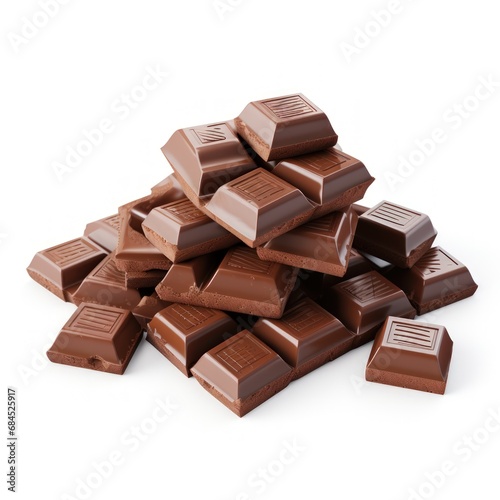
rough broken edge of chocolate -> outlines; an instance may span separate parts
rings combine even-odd
[[[99,356],[95,356],[90,358],[86,357],[82,357],[65,354],[49,349],[47,352],[47,356],[51,362],[61,364],[115,374],[123,375],[127,367],[143,337],[142,328],[138,333],[137,338],[131,346],[123,362],[119,364],[115,363],[111,363],[104,360]]]

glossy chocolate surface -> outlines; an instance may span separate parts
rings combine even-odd
[[[219,187],[234,178],[257,167],[256,166],[235,134],[229,123],[222,123],[210,124],[177,130],[163,147],[162,151],[176,173],[184,179],[198,198],[213,194]]]
[[[240,417],[288,385],[291,378],[292,368],[284,362],[282,358],[269,347],[248,331],[244,330],[204,354],[194,366],[191,371],[199,382],[230,409]]]
[[[234,121],[238,132],[265,161],[284,158],[319,150],[335,145],[338,138],[325,114],[314,104],[302,94],[291,95],[256,101],[249,103],[242,112]]]
[[[152,194],[129,203],[119,208],[120,222],[119,238],[115,256],[117,267],[123,271],[145,271],[155,269],[168,269],[171,263],[166,256],[147,240],[142,231],[142,222],[152,209],[158,206],[185,198],[182,189],[172,174],[152,190]]]
[[[445,327],[437,325],[392,317],[388,317],[375,339],[366,368],[366,380],[429,392],[444,394],[452,355],[453,343]]]
[[[69,300],[67,293],[76,291],[75,289],[100,261],[106,257],[108,252],[86,237],[82,237],[55,246],[39,252],[35,255],[27,269],[30,276],[37,282],[63,300]]]
[[[389,315],[410,318],[415,318],[415,311],[409,302],[404,292],[377,272],[371,271],[334,285],[323,297],[322,305],[335,316],[352,332],[358,337],[354,340],[356,344],[368,342],[374,338],[375,333]]]
[[[250,314],[271,317],[280,317],[295,283],[297,270],[285,265],[259,260],[255,249],[241,245],[230,248],[226,253],[210,254],[172,265],[164,279],[156,288],[158,294],[163,300]]]
[[[386,276],[405,292],[419,315],[439,308],[475,294],[477,287],[467,267],[443,249],[438,246],[427,251],[415,264],[411,269],[403,269],[393,268]]]
[[[48,358],[53,362],[119,374],[124,372],[136,348],[142,337],[142,329],[131,313],[123,309],[95,304],[82,303],[68,321],[62,329],[53,345],[47,353]]]
[[[315,216],[346,206],[354,201],[350,195],[346,203],[347,193],[363,186],[363,195],[367,187],[375,180],[371,176],[362,162],[343,152],[332,148],[314,153],[286,159],[279,162],[273,170],[273,174],[285,180],[298,188],[313,202],[319,206],[316,211]]]
[[[227,248],[239,242],[238,238],[219,225],[193,205],[189,199],[181,199],[153,209],[144,220],[142,227],[145,235],[152,244],[173,262],[178,262],[221,249]]]
[[[323,364],[349,351],[353,343],[354,336],[340,321],[309,298],[305,298],[287,308],[281,319],[260,318],[252,328],[252,332],[259,338],[278,353],[286,362],[294,368],[294,378],[302,376]]]
[[[262,260],[267,260],[295,266],[301,268],[337,276],[342,276],[346,273],[351,253],[351,249],[358,217],[350,207],[327,215],[309,222],[271,240],[262,246],[257,248],[257,253]]]
[[[125,278],[125,273],[117,269],[114,259],[114,255],[111,254],[102,261],[87,275],[73,295],[73,302],[78,305],[83,302],[99,304],[118,307],[126,309],[133,309],[139,302],[141,298],[139,291],[133,288],[127,288]]]
[[[110,252],[115,251],[118,241],[118,235],[120,224],[120,219],[119,214],[116,214],[87,224],[83,235],[86,236],[91,240],[103,248]]]
[[[234,335],[237,330],[237,324],[226,314],[219,310],[211,309],[183,304],[173,304],[158,312],[147,326],[147,340],[153,345],[179,369],[187,376],[191,376],[190,369],[204,353]]]
[[[431,247],[437,233],[427,215],[387,201],[383,201],[364,213],[359,217],[354,246],[358,249],[366,252],[393,264],[405,268],[412,267],[417,260]]]

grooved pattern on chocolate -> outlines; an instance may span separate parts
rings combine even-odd
[[[189,199],[185,199],[179,201],[168,204],[168,206],[162,206],[161,209],[174,215],[183,222],[191,222],[203,219],[208,217],[200,211]]]
[[[380,206],[376,209],[370,213],[370,216],[381,220],[387,222],[401,226],[405,226],[421,214],[411,211],[402,207],[393,205],[393,204],[385,202]]]
[[[116,311],[104,310],[102,308],[86,305],[84,305],[77,316],[66,327],[67,330],[72,330],[88,334],[97,335],[101,334],[102,338],[108,338],[113,332],[118,321],[124,317],[127,313],[127,311],[120,312]]]
[[[459,266],[459,264],[448,256],[442,252],[440,248],[436,247],[431,249],[416,263],[414,267],[421,272],[422,275],[427,275],[442,272],[447,270],[446,268]]]
[[[384,281],[375,273],[369,273],[350,280],[344,284],[341,284],[342,288],[351,294],[355,299],[361,303],[362,303],[375,299],[381,299],[393,293],[393,287],[388,283]]]
[[[219,351],[213,354],[219,359],[236,374],[249,367],[261,359],[270,354],[270,351],[254,341],[252,337],[248,336],[243,336],[233,342],[226,345]]]
[[[60,266],[67,266],[79,261],[84,257],[89,256],[94,253],[96,253],[96,249],[92,246],[82,239],[78,239],[60,245],[55,247],[46,253],[46,256],[55,263]]]
[[[391,325],[386,343],[389,344],[406,345],[418,347],[424,349],[433,349],[438,331],[438,329],[420,324],[416,324],[412,322],[393,321]]]
[[[239,268],[248,271],[266,274],[268,273],[273,263],[260,260],[255,251],[249,248],[241,247],[236,247],[236,248],[229,250],[229,254],[225,264],[229,267]]]
[[[178,323],[180,327],[187,331],[200,325],[216,314],[210,309],[187,305],[177,303],[168,308],[166,314],[173,322]]]
[[[227,127],[223,124],[215,124],[192,129],[195,134],[202,144],[205,144],[225,140],[227,137],[224,128]]]
[[[275,182],[264,170],[257,170],[248,175],[245,179],[239,182],[235,182],[232,184],[232,188],[237,190],[249,198],[254,201],[259,202],[269,199],[283,192],[285,188],[282,183]]]
[[[309,113],[316,111],[313,107],[308,104],[300,95],[293,95],[285,97],[263,101],[263,104],[274,113],[277,117],[282,119]]]

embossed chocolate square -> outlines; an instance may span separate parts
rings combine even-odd
[[[237,323],[226,314],[219,310],[180,304],[172,304],[156,314],[147,327],[147,340],[186,376],[191,377],[190,369],[204,353],[234,335],[237,330]]]
[[[249,246],[256,246],[304,222],[312,215],[314,208],[300,190],[263,169],[258,168],[220,187],[205,207],[220,224],[229,229],[237,229],[237,236]]]
[[[359,218],[354,243],[355,248],[387,261],[399,267],[406,268],[412,267],[431,247],[437,233],[429,217],[421,212],[415,211],[387,201],[383,201],[364,213]]]
[[[311,200],[319,206],[314,214],[318,216],[350,205],[353,199],[361,199],[370,185],[374,180],[362,162],[351,156],[334,148],[330,148],[325,150],[292,158],[288,158],[279,162],[273,170],[273,174],[285,180],[298,188]]]
[[[61,330],[53,345],[47,352],[47,356],[52,362],[118,374],[123,374],[142,337],[142,328],[129,311],[123,309],[95,304],[82,303]]]
[[[244,330],[204,354],[194,366],[191,371],[194,376],[203,387],[237,415],[241,417],[286,387],[291,380],[292,370],[278,354],[247,330]]]
[[[174,264],[156,288],[159,297],[164,300],[260,316],[278,317],[282,315],[297,278],[298,270],[292,267],[259,259],[256,250],[240,245],[231,248],[224,253],[207,254],[184,262]]]
[[[322,305],[335,316],[352,332],[356,335],[354,343],[356,347],[373,339],[377,331],[389,315],[413,319],[415,315],[415,310],[411,305],[403,291],[376,271],[371,271],[333,286],[323,297]]]
[[[86,236],[91,240],[108,251],[111,252],[115,250],[117,245],[120,225],[120,218],[119,213],[87,224],[83,235]]]
[[[162,148],[163,153],[184,184],[183,186],[189,197],[189,191],[199,198],[212,194],[224,183],[257,167],[243,147],[229,123],[224,122],[181,129],[177,130]]]
[[[306,223],[284,234],[272,239],[263,245],[257,248],[257,253],[261,259],[290,265],[304,269],[320,272],[336,276],[342,276],[346,273],[351,253],[351,249],[358,217],[354,211],[349,207],[344,210],[340,210]]]
[[[334,359],[350,350],[355,336],[336,318],[309,298],[304,298],[287,309],[281,319],[259,318],[252,328],[252,332],[259,338],[278,353],[286,362],[294,368],[293,380],[303,376],[327,362]]]
[[[434,393],[444,394],[447,382],[453,347],[453,343],[445,327],[437,325],[402,319],[389,316],[376,337],[366,367],[366,380],[391,385]]]
[[[188,199],[183,199],[154,208],[145,219],[142,225],[145,237],[172,262],[178,262],[221,249],[227,248],[239,242],[238,238],[219,225],[202,212]]]
[[[327,148],[336,144],[338,137],[334,131],[325,113],[302,94],[295,94],[280,97],[250,102],[235,120],[236,130],[264,160],[275,160],[307,153]]]
[[[125,273],[117,269],[114,259],[114,255],[111,254],[102,261],[87,275],[73,295],[72,302],[78,305],[83,302],[113,306],[128,309],[132,309],[141,301],[141,296],[138,290],[126,287]]]
[[[467,267],[442,248],[438,246],[427,251],[415,264],[411,269],[392,269],[386,276],[404,291],[419,315],[426,313],[468,297],[474,294],[478,286],[474,281]]]
[[[87,238],[83,237],[72,240],[39,252],[35,255],[27,269],[28,274],[35,281],[63,300],[71,301],[71,296],[79,285],[87,275],[98,263],[106,257],[107,251]]]

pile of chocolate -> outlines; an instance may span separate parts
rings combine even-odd
[[[37,253],[27,270],[32,278],[57,296],[78,306],[47,353],[52,362],[122,374],[146,331],[146,339],[186,376],[193,375],[209,392],[241,417],[295,380],[352,349],[375,339],[366,369],[367,380],[444,394],[453,345],[445,327],[412,320],[416,316],[473,295],[477,287],[466,267],[441,247],[431,247],[437,234],[427,214],[385,201],[369,209],[357,204],[374,180],[362,162],[336,148],[337,137],[326,115],[303,95],[298,94],[250,103],[235,120],[177,130],[161,149],[175,172],[150,190],[151,194],[120,207],[117,214],[88,224],[82,237]]]

